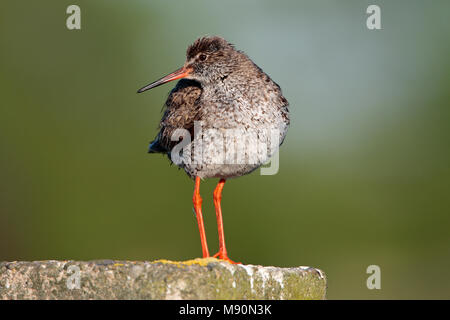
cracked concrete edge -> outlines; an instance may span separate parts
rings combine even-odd
[[[234,265],[213,258],[179,261],[159,260],[151,262],[102,260],[90,261],[57,261],[53,260],[28,262],[23,261],[13,262],[0,262],[0,299],[187,299],[216,299],[221,300],[244,299],[326,299],[327,282],[325,274],[319,269],[308,267],[282,268],[251,265]]]

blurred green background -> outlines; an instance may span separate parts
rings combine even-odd
[[[146,154],[149,141],[156,135],[162,106],[174,82],[138,96],[135,90],[183,65],[186,47],[201,35],[221,35],[244,51],[280,85],[291,106],[291,127],[280,154],[280,173],[262,177],[258,171],[246,177],[230,180],[224,188],[223,208],[228,250],[232,259],[246,263],[281,266],[309,265],[323,269],[328,275],[330,299],[450,298],[450,169],[450,42],[449,1],[188,1],[29,1],[8,0],[0,2],[0,260],[77,259],[183,260],[201,256],[198,231],[192,208],[193,182],[163,156]],[[216,180],[201,184],[210,252],[216,252],[218,245],[212,193]],[[371,31],[366,28],[366,8],[370,3],[381,6],[382,30]],[[66,7],[72,3],[81,6],[81,30],[66,29]],[[373,264],[381,266],[381,290],[366,289],[366,268]]]

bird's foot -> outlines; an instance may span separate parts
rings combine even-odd
[[[235,262],[233,261],[228,257],[226,252],[219,251],[219,252],[213,255],[214,258],[218,258],[218,259],[226,261],[230,263],[231,264],[243,264],[240,262]]]

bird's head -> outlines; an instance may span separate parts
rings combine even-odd
[[[215,35],[210,37],[203,37],[196,40],[193,44],[188,47],[186,54],[186,60],[183,67],[152,83],[138,90],[138,93],[140,93],[171,81],[183,78],[195,80],[199,82],[203,85],[212,84],[218,81],[223,80],[238,66],[240,62],[245,56],[224,39]]]

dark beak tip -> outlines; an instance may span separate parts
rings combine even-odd
[[[138,95],[140,93],[142,93],[152,88],[153,87],[146,86],[142,88],[141,88],[137,91]]]

